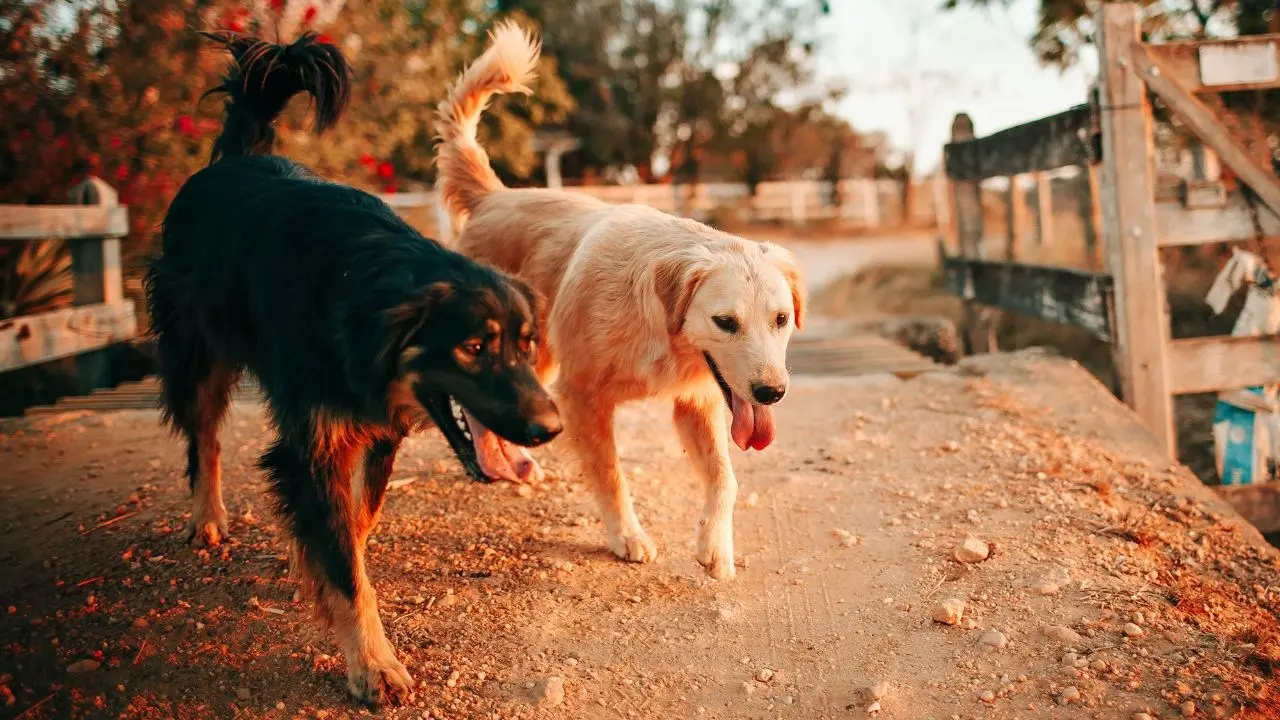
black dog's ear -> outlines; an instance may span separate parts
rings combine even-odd
[[[387,310],[385,314],[386,334],[379,357],[382,362],[387,362],[393,355],[399,365],[409,342],[425,325],[430,315],[440,304],[453,296],[457,289],[451,282],[441,281],[426,286],[417,295]]]

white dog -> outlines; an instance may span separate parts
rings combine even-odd
[[[657,549],[638,521],[618,459],[613,430],[616,407],[625,402],[654,397],[673,398],[673,419],[684,447],[707,490],[698,533],[697,559],[715,579],[729,579],[735,574],[732,523],[737,484],[728,454],[729,437],[742,449],[765,449],[776,437],[772,405],[783,398],[788,386],[786,351],[792,332],[802,326],[806,293],[800,269],[791,253],[774,244],[753,242],[642,205],[610,205],[582,195],[547,189],[508,189],[498,180],[475,136],[480,115],[494,93],[527,92],[540,52],[539,42],[512,23],[494,29],[491,47],[464,72],[440,108],[439,189],[455,226],[457,251],[521,277],[547,299],[537,367],[541,379],[554,385],[562,417],[602,513],[611,551],[628,561],[645,562],[656,558]],[[470,419],[484,469],[491,476],[523,481],[541,472],[527,454],[490,433]],[[727,405],[733,421],[727,425],[723,406]]]

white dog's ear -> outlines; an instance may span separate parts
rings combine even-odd
[[[706,268],[685,258],[662,261],[656,265],[654,275],[655,291],[664,308],[668,330],[671,335],[677,335],[682,328],[692,300],[698,288],[710,273]]]
[[[803,271],[793,253],[786,249],[773,243],[762,243],[766,260],[781,271],[789,287],[793,304],[795,325],[797,330],[802,330],[806,313],[807,297],[807,290]]]

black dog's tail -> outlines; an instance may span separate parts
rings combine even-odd
[[[314,99],[315,131],[320,134],[336,122],[344,110],[350,95],[352,73],[348,62],[336,46],[319,40],[317,34],[309,32],[288,45],[274,44],[258,39],[230,32],[202,32],[204,36],[224,46],[235,60],[219,85],[204,94],[226,94],[224,127],[213,148],[210,164],[223,157],[241,155],[263,155],[272,153],[275,139],[273,124],[293,96],[306,91]]]

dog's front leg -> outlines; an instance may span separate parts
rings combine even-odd
[[[315,455],[278,442],[262,459],[294,540],[294,567],[319,614],[333,630],[345,654],[348,668],[348,690],[359,700],[372,704],[408,701],[414,682],[387,639],[378,612],[375,592],[365,570],[364,551],[367,538],[378,518],[399,441],[381,440],[348,446],[340,440],[331,444]]]
[[[634,510],[630,489],[619,464],[614,435],[614,405],[596,400],[596,398],[566,398],[560,403],[561,417],[564,423],[566,435],[571,438],[582,466],[582,470],[595,497],[604,523],[610,550],[619,557],[632,562],[647,562],[657,559],[657,547],[641,526]]]
[[[733,532],[733,511],[737,490],[737,482],[728,455],[728,436],[721,399],[717,397],[694,396],[677,398],[674,406],[673,419],[684,449],[705,487],[704,508],[699,522],[696,557],[712,577],[721,580],[732,579],[735,574]]]

